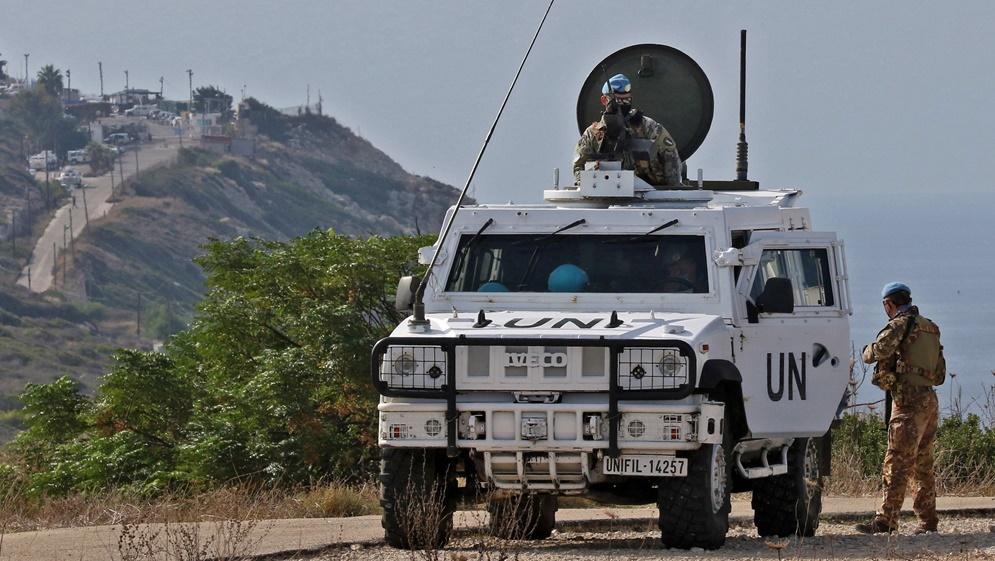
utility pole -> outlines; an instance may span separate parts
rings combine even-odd
[[[137,338],[141,339],[141,310],[142,300],[141,293],[139,290],[138,295],[137,315],[136,320],[136,334]]]
[[[71,74],[70,69],[66,68],[67,83],[68,81],[66,97],[67,101],[71,101]]]
[[[135,156],[136,171],[135,178],[138,179],[139,177],[139,164],[138,151],[137,148],[134,152]]]
[[[26,88],[29,86],[29,79],[28,62],[29,54],[27,53],[24,55],[25,59],[25,82],[24,84]]]
[[[100,95],[102,99],[104,95],[103,73],[102,70],[102,62],[98,62],[99,75],[100,79]]]
[[[81,191],[83,195],[84,209],[84,215],[85,221],[84,228],[88,227],[88,210],[86,196],[86,189],[82,189]],[[113,192],[113,185],[112,187],[112,194]]]
[[[121,188],[120,193],[122,197],[124,194],[124,187],[123,164],[123,158],[120,154],[118,157],[119,171],[120,186]]]
[[[70,244],[71,250],[74,263],[75,263],[75,251],[74,234],[73,225],[72,210],[70,207],[69,212],[69,222]]]
[[[68,225],[64,225],[64,244],[62,264],[63,289],[67,288],[66,287],[66,277],[68,260],[66,240],[66,230],[68,229]]]
[[[164,78],[162,77],[160,77],[160,90],[159,94],[160,98],[161,99],[163,95],[163,86]]]
[[[129,88],[129,74],[128,70],[125,70],[124,73],[126,78],[125,93],[125,103],[129,103],[130,101],[130,96],[128,92]]]
[[[192,114],[193,110],[192,101],[192,73],[193,75],[192,69],[188,69],[187,72],[188,73],[189,89],[188,111]]]

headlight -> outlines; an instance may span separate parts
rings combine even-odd
[[[676,390],[689,383],[689,376],[688,359],[680,353],[679,349],[669,348],[625,348],[619,353],[618,364],[618,384],[625,390]]]
[[[403,346],[389,346],[383,357],[380,368],[380,378],[392,388],[405,389],[441,389],[446,382],[447,364],[447,355],[441,347],[435,346],[427,346],[407,345]]]
[[[682,358],[678,355],[676,351],[671,351],[667,350],[662,358],[657,364],[660,374],[665,377],[671,377],[680,376],[684,365]]]
[[[403,354],[394,360],[393,369],[394,373],[404,376],[409,376],[415,373],[417,364],[414,358],[411,354]]]

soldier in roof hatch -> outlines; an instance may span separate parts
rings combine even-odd
[[[661,124],[646,116],[639,110],[632,107],[631,83],[624,74],[616,74],[603,85],[601,101],[605,108],[605,115],[620,114],[625,121],[625,134],[632,139],[641,139],[654,141],[659,149],[657,156],[649,161],[635,162],[636,175],[651,185],[672,186],[682,186],[681,176],[682,164],[675,141]],[[603,115],[600,121],[592,123],[583,133],[576,146],[573,162],[575,180],[579,184],[580,173],[588,161],[596,159],[599,153],[615,151],[613,147],[603,146],[604,142],[612,142],[609,125]]]

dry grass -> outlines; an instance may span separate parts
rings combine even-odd
[[[834,454],[831,477],[826,478],[824,494],[828,496],[862,497],[880,494],[881,486],[881,476],[868,477],[861,473],[859,457],[852,451],[840,451]]]
[[[205,492],[169,494],[152,499],[135,496],[113,490],[95,495],[75,495],[63,498],[26,499],[12,494],[0,504],[0,531],[27,531],[61,527],[73,527],[116,524],[181,523],[217,520],[251,520],[356,516],[380,513],[378,489],[374,483],[355,487],[334,483],[293,491],[255,489],[245,486],[230,486]]]
[[[832,469],[832,476],[826,480],[825,496],[848,497],[857,497],[878,496],[882,490],[881,475],[866,476],[861,473],[859,458],[852,451],[840,451],[835,454]],[[966,475],[958,474],[957,466],[953,463],[942,461],[941,455],[950,452],[937,449],[936,486],[938,496],[995,496],[995,476],[987,469],[978,466],[973,473]]]

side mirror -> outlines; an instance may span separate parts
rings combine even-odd
[[[767,280],[762,293],[756,299],[755,304],[747,302],[748,322],[757,324],[759,313],[792,313],[794,308],[792,283],[789,278],[773,277]]]
[[[400,312],[405,313],[413,313],[413,305],[416,292],[420,283],[419,277],[415,276],[405,276],[400,279],[396,293],[395,302],[395,309]]]

